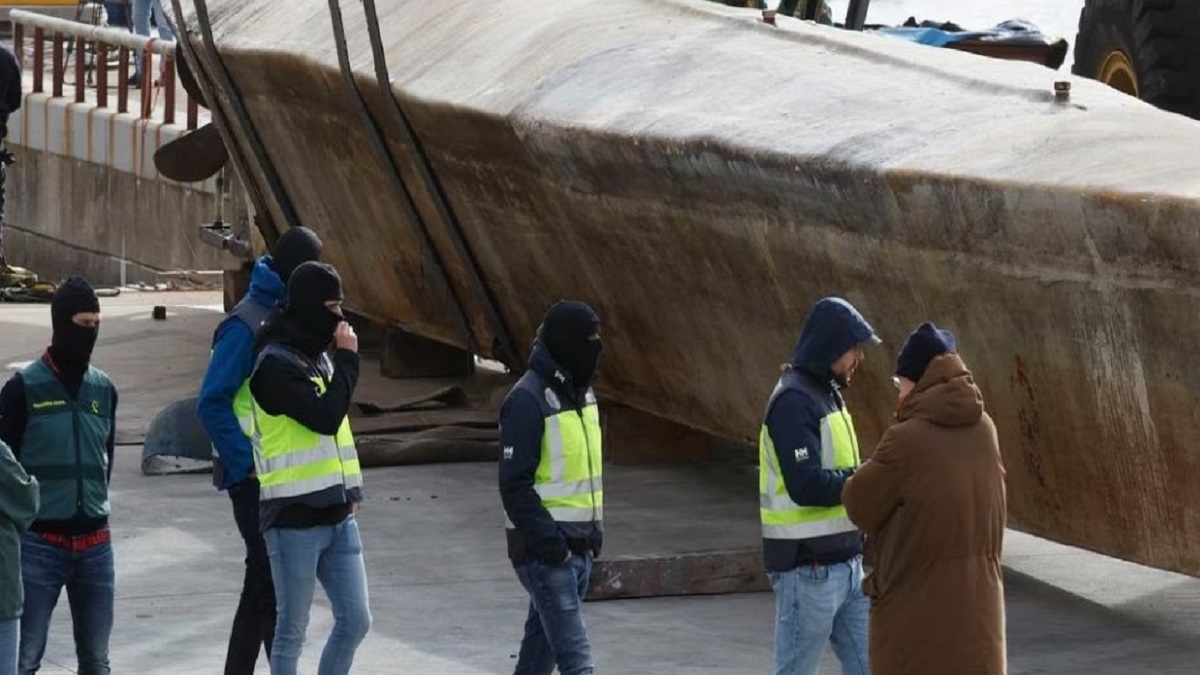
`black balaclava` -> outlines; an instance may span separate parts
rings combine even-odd
[[[600,320],[595,311],[585,303],[574,301],[560,301],[547,310],[538,333],[538,338],[547,349],[555,361],[570,374],[574,385],[580,388],[589,386],[597,367],[602,345],[599,339],[591,339],[599,332]]]
[[[98,334],[98,328],[80,326],[72,320],[75,315],[81,313],[99,313],[100,309],[98,299],[91,285],[81,277],[75,276],[70,278],[57,288],[52,299],[51,308],[53,333],[50,354],[55,365],[63,374],[73,379],[81,378],[88,367]]]
[[[339,323],[344,320],[343,316],[327,307],[325,303],[332,300],[343,301],[343,294],[340,277],[333,266],[310,260],[298,266],[289,280],[286,312],[303,335],[305,351],[313,355],[319,354],[327,349],[334,337],[334,333]]]
[[[296,269],[306,262],[319,260],[323,244],[319,237],[310,229],[298,226],[290,228],[279,237],[272,251],[271,265],[286,286],[289,282],[290,278]]]

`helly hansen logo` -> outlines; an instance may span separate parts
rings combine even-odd
[[[508,460],[512,459],[514,454],[514,446],[503,446],[503,459]]]
[[[556,411],[561,409],[561,402],[553,390],[547,387],[544,392],[544,396],[548,405],[551,409]]]
[[[809,451],[807,447],[801,447],[794,450],[795,461],[798,463],[803,462],[808,460],[809,456]]]

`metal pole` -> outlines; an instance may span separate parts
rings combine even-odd
[[[74,85],[75,91],[75,103],[83,103],[85,100],[85,44],[83,37],[77,37],[74,41],[74,52],[75,64],[74,73],[75,81]]]
[[[34,32],[33,55],[33,93],[43,93],[44,89],[44,33],[43,29],[39,27],[35,27]]]
[[[821,4],[821,0],[803,0],[804,5],[800,19],[807,21],[815,21]]]
[[[845,23],[845,28],[850,30],[863,31],[870,3],[870,0],[850,0]]]
[[[108,51],[108,45],[102,42],[96,43],[96,50],[98,55],[97,60],[101,64],[98,68],[97,81],[97,99],[99,108],[107,108],[108,104],[108,69],[107,65]]]
[[[53,36],[52,96],[60,99],[63,95],[64,55],[64,37],[62,33],[55,32]]]

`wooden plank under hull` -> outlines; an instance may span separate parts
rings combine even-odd
[[[1200,576],[1200,400],[1200,353],[1191,345],[1200,331],[1200,126],[1092,83],[1041,68],[780,19],[772,28],[751,13],[688,0],[463,0],[455,3],[397,0],[379,8],[393,88],[422,144],[500,315],[524,354],[545,306],[562,296],[588,300],[603,316],[606,347],[598,388],[607,398],[725,437],[749,439],[756,435],[764,403],[811,302],[834,293],[856,302],[885,339],[847,394],[865,444],[878,439],[894,407],[890,360],[909,329],[928,318],[954,329],[1000,428],[1013,520],[1032,533],[1152,566]],[[434,339],[466,347],[451,296],[463,298],[472,338],[487,354],[495,331],[440,218],[377,88],[361,1],[342,2],[351,62],[370,110],[382,128],[456,293],[431,270],[340,76],[327,0],[208,0],[218,53],[233,78],[301,222],[319,231],[357,309]],[[201,48],[193,0],[180,0],[187,41]],[[1054,80],[1071,79],[1071,103],[1054,102]]]

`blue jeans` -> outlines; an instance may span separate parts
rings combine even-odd
[[[109,639],[112,630],[115,588],[113,554],[111,543],[107,542],[77,553],[52,545],[34,533],[25,533],[21,549],[22,572],[25,597],[20,629],[19,668],[22,675],[30,675],[39,669],[44,654],[53,611],[59,598],[62,588],[66,586],[73,625],[79,675],[107,675],[111,672],[109,664]]]
[[[869,675],[868,648],[868,618],[870,601],[862,592],[862,557],[857,557],[849,561],[827,566],[803,566],[784,573],[770,572],[769,576],[776,600],[775,675],[816,675],[826,643],[830,642],[845,675]]]
[[[128,26],[126,7],[124,2],[103,2],[108,20],[107,22],[108,26],[116,28],[127,28]]]
[[[135,34],[150,37],[150,24],[151,12],[153,12],[160,39],[164,41],[174,41],[175,37],[165,17],[161,0],[132,0],[133,28]],[[138,50],[135,57],[135,73],[142,74],[143,52]],[[154,60],[157,61],[163,57],[156,54]]]
[[[18,651],[20,631],[20,618],[16,618],[0,622],[0,675],[16,675],[18,663]]]
[[[318,675],[345,675],[350,672],[356,650],[368,632],[371,622],[367,583],[362,544],[355,515],[351,515],[338,524],[299,529],[285,528],[269,528],[263,534],[269,557],[277,605],[277,619],[270,661],[272,675],[292,675],[296,673],[309,619],[315,584],[319,580],[329,598],[335,623],[320,660]]]
[[[569,560],[559,565],[551,566],[535,562],[518,567],[515,572],[531,599],[518,661],[513,675],[550,675],[557,664],[560,675],[582,675],[594,673],[588,637],[582,611],[582,604],[588,587],[592,563],[591,556],[572,555]]]

